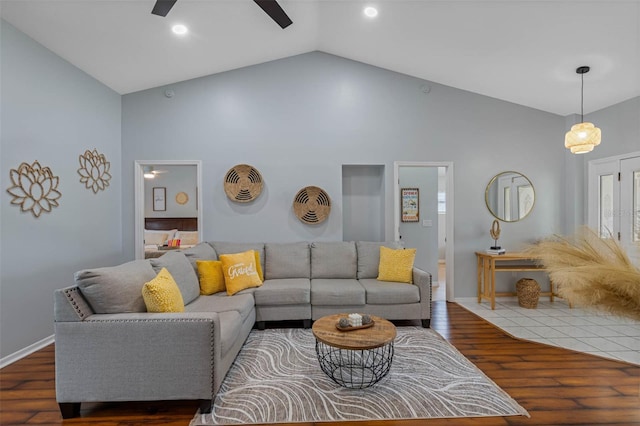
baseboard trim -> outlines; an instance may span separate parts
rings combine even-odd
[[[456,297],[454,301],[457,302],[470,302],[468,303],[475,301],[477,302],[477,297]]]
[[[54,342],[54,335],[51,335],[20,350],[0,359],[0,369],[1,369],[31,354],[45,347]]]

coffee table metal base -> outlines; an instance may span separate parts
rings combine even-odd
[[[335,382],[343,387],[359,389],[370,387],[379,381],[388,374],[392,363],[394,351],[393,341],[376,348],[358,350],[337,348],[316,340],[316,351],[321,369]]]

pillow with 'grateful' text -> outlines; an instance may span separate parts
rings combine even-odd
[[[223,254],[219,255],[219,259],[222,263],[222,268],[224,276],[225,285],[228,295],[232,295],[242,290],[249,288],[258,287],[262,285],[262,281],[258,273],[258,268],[256,265],[256,256],[254,250],[249,250],[241,253],[229,254]]]

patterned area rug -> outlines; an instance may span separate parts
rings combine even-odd
[[[398,327],[393,362],[389,374],[373,387],[360,390],[342,388],[329,379],[320,369],[315,351],[315,340],[310,329],[285,329],[253,330],[225,379],[215,401],[211,414],[196,414],[190,426],[225,424],[277,423],[426,418],[529,415],[522,407],[437,333],[433,330],[416,327]]]

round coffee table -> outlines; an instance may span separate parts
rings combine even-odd
[[[338,314],[323,317],[315,321],[311,329],[316,339],[316,351],[321,369],[334,381],[341,386],[359,389],[369,387],[381,380],[389,371],[393,360],[394,348],[393,342],[396,336],[396,328],[391,322],[376,316],[371,316],[374,322],[373,327],[347,331],[337,330],[336,325],[340,318],[348,317],[348,314]]]

